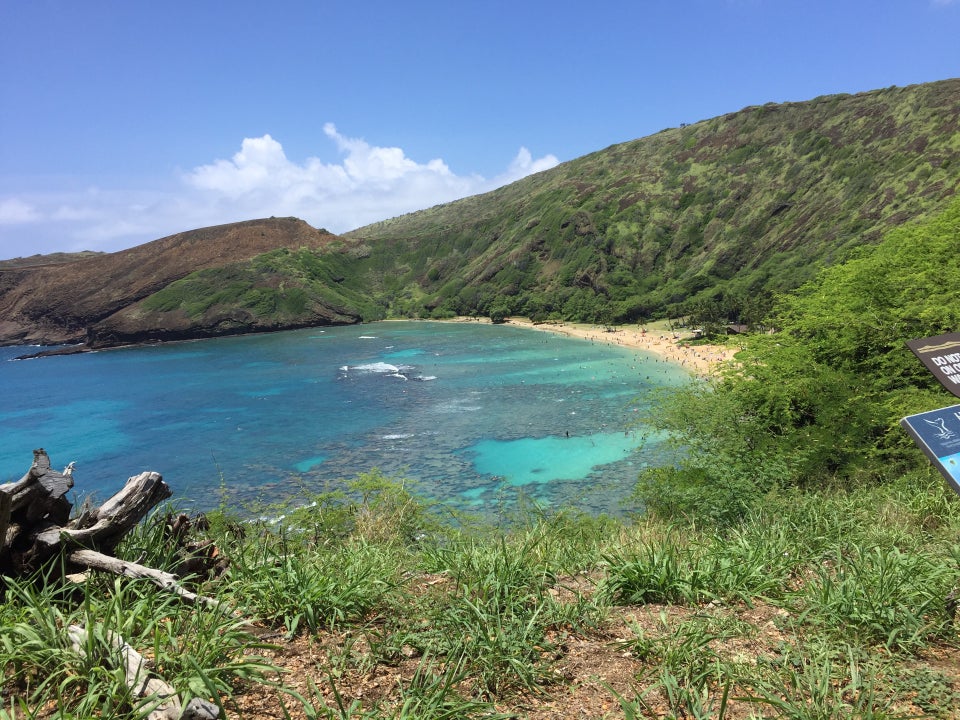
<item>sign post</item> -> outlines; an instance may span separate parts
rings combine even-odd
[[[905,341],[907,346],[923,363],[940,383],[955,396],[960,397],[960,333],[956,332],[943,335]]]
[[[954,491],[960,494],[960,404],[905,417],[899,423],[946,479]]]
[[[954,491],[960,495],[960,404],[909,416],[901,419],[900,424],[943,476]],[[907,345],[933,374],[941,384],[955,396],[960,397],[960,332],[906,341]],[[946,596],[946,604],[951,620],[955,616],[958,605],[956,587]]]
[[[900,424],[946,479],[954,491],[960,494],[960,404],[901,418]],[[907,346],[923,363],[940,383],[955,396],[960,397],[960,332],[906,341]]]

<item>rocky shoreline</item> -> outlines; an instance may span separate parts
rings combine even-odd
[[[553,323],[535,323],[526,318],[510,317],[507,324],[538,331],[543,331],[575,338],[649,352],[664,360],[684,367],[692,374],[699,376],[708,376],[714,373],[721,364],[733,359],[736,349],[728,346],[716,344],[690,344],[691,333],[677,333],[660,327],[661,323],[653,323],[649,326],[625,326],[603,327],[582,323],[557,322]],[[112,345],[92,346],[82,343],[15,356],[13,360],[21,360],[70,355],[129,347],[141,347],[172,342],[188,342],[212,338],[202,335],[168,340],[149,340]],[[459,317],[445,322],[468,322],[491,323],[488,318]],[[297,327],[277,328],[260,332],[275,332],[303,328]],[[255,331],[237,334],[261,334]],[[399,322],[408,322],[403,319],[395,319]]]

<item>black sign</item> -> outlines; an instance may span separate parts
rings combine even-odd
[[[941,384],[956,396],[960,398],[960,333],[955,332],[943,335],[905,341],[910,349],[934,375]]]
[[[901,419],[900,424],[911,436],[956,492],[960,493],[960,404],[909,416]]]

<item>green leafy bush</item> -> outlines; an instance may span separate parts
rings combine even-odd
[[[664,397],[645,422],[668,432],[685,454],[676,468],[645,471],[637,490],[640,501],[652,512],[722,523],[735,522],[777,487],[870,483],[920,467],[925,461],[896,423],[901,416],[935,407],[945,399],[930,375],[903,344],[907,338],[938,334],[960,327],[955,277],[960,273],[960,255],[953,251],[960,233],[960,202],[954,202],[947,210],[928,222],[892,231],[878,247],[823,272],[816,281],[780,299],[772,322],[779,332],[744,338],[736,361],[718,379],[677,389]]]

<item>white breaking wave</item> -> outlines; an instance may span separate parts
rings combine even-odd
[[[367,374],[375,374],[388,377],[392,377],[406,381],[411,378],[406,374],[415,369],[412,366],[404,365],[399,366],[380,361],[382,362],[369,363],[353,366],[341,366],[340,371],[345,374],[352,372]],[[419,380],[425,379],[420,376],[413,378]]]
[[[400,367],[384,362],[378,362],[367,364],[347,367],[347,370],[353,370],[362,372],[383,373],[396,374],[400,372]]]

